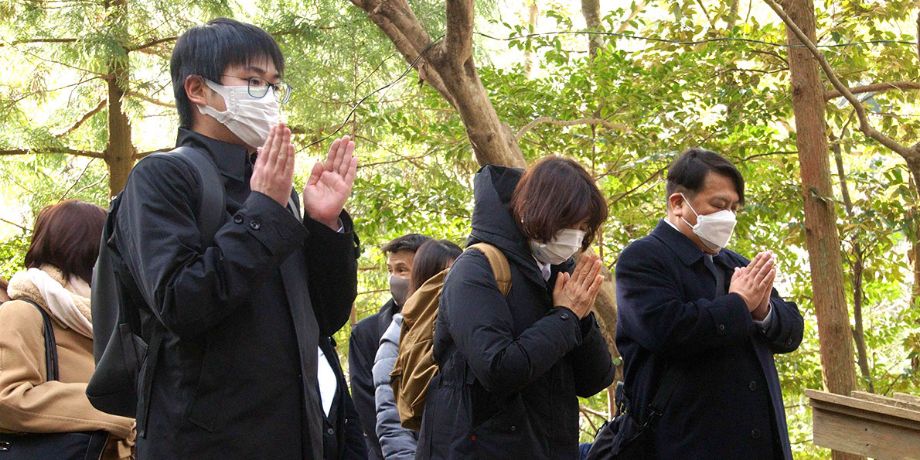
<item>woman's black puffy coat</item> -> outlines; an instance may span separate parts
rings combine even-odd
[[[486,166],[475,177],[475,204],[471,242],[487,242],[501,249],[509,261],[512,274],[512,286],[507,298],[500,293],[486,257],[477,251],[467,251],[457,259],[448,275],[442,296],[436,325],[434,351],[441,370],[429,386],[416,458],[471,458],[572,459],[578,456],[579,415],[577,396],[588,397],[602,390],[612,382],[614,369],[608,349],[592,314],[580,321],[568,308],[553,308],[552,287],[559,270],[572,271],[572,261],[552,267],[552,278],[545,282],[523,236],[514,221],[509,206],[510,198],[522,172],[517,169]]]

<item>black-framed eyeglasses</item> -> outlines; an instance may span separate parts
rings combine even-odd
[[[285,82],[280,81],[276,83],[271,83],[259,77],[252,77],[246,78],[233,75],[221,75],[246,81],[248,93],[251,97],[260,99],[266,95],[270,88],[272,90],[277,103],[284,104],[289,101],[293,90],[291,86]]]

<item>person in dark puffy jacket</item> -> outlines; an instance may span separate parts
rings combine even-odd
[[[478,251],[467,251],[457,259],[444,283],[434,337],[434,355],[440,370],[429,385],[418,444],[417,459],[473,458],[572,459],[578,456],[579,416],[577,397],[592,396],[612,383],[615,368],[591,310],[602,281],[599,258],[585,251],[576,266],[571,257],[587,249],[607,215],[606,204],[592,177],[577,162],[559,157],[547,157],[526,171],[487,165],[474,177],[475,202],[470,243],[486,242],[499,248],[509,261],[512,281],[509,295],[502,296],[486,256]]]
[[[402,426],[391,384],[390,374],[393,369],[398,355],[402,321],[402,314],[397,312],[381,339],[373,367],[373,376],[375,388],[375,401],[377,413],[376,424],[376,432],[385,460],[415,458],[417,441],[417,433]],[[450,266],[463,250],[448,240],[429,240],[422,245],[416,253],[410,277],[410,297],[426,281]]]

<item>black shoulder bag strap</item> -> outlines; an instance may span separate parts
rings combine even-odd
[[[682,381],[682,375],[673,364],[667,370],[656,393],[648,407],[648,413],[641,427],[643,431],[651,426],[663,413],[674,393]]]
[[[225,212],[224,186],[217,167],[207,153],[195,148],[187,146],[180,146],[166,155],[176,155],[181,158],[195,169],[200,180],[201,191],[198,212],[196,217],[204,248],[212,246],[215,234],[223,223],[222,217]],[[147,359],[149,368],[144,372],[144,377],[141,388],[143,393],[138,409],[138,435],[144,437],[146,433],[150,392],[160,349],[162,344],[164,334],[160,325],[153,330],[148,349]]]
[[[43,320],[43,327],[45,350],[46,374],[46,381],[59,380],[59,373],[58,358],[56,348],[56,342],[54,334],[53,327],[50,317],[44,309],[36,303],[30,300],[21,299],[31,304],[40,312]]]

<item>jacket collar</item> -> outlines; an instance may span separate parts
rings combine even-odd
[[[693,264],[700,260],[705,254],[687,237],[682,233],[672,227],[662,219],[650,234],[660,240],[673,251],[684,264],[688,266]],[[717,255],[713,256],[713,260],[721,262],[723,251],[720,251]]]
[[[240,182],[245,181],[246,168],[249,162],[249,156],[244,146],[227,143],[210,138],[192,130],[184,128],[179,128],[177,142],[177,146],[194,146],[204,149],[212,159],[222,175]]]

